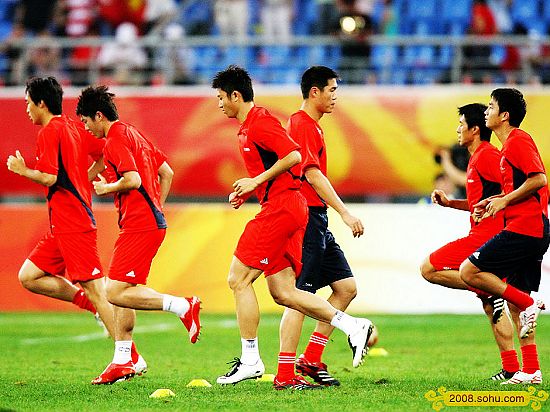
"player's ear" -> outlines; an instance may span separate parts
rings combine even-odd
[[[241,94],[237,91],[233,91],[231,95],[231,100],[236,101],[234,102],[238,101],[241,96]]]

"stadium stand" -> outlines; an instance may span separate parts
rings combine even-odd
[[[256,81],[264,83],[296,83],[302,70],[311,64],[325,64],[339,69],[345,83],[422,84],[471,81],[506,81],[511,78],[503,74],[500,64],[506,60],[507,46],[537,48],[549,47],[550,41],[547,35],[550,19],[550,2],[539,0],[500,2],[501,11],[509,16],[513,27],[524,27],[527,32],[510,37],[497,36],[482,40],[482,44],[491,52],[480,73],[475,72],[478,61],[468,62],[463,50],[479,44],[479,39],[466,36],[471,25],[473,7],[478,3],[493,3],[480,0],[373,0],[367,3],[356,0],[336,0],[333,5],[343,18],[346,13],[364,15],[349,32],[336,20],[331,23],[332,30],[327,35],[319,36],[320,15],[319,2],[315,0],[293,0],[292,37],[287,41],[268,40],[262,36],[261,9],[264,3],[260,0],[248,0],[248,28],[246,38],[236,40],[222,34],[215,22],[215,7],[218,0],[165,0],[175,4],[178,8],[169,21],[146,23],[147,0],[136,1],[118,0],[122,3],[137,4],[142,8],[131,17],[136,23],[142,22],[138,42],[147,49],[148,63],[141,78],[144,84],[174,84],[207,83],[215,72],[231,63],[243,65],[251,71]],[[64,83],[78,85],[105,78],[99,67],[94,67],[94,50],[109,40],[104,33],[112,33],[98,11],[99,1],[88,0],[97,19],[93,25],[103,37],[95,37],[93,30],[85,37],[63,37],[64,8],[73,0],[57,0],[53,18],[47,25],[48,33],[62,49],[60,72],[65,74]],[[20,84],[32,71],[29,48],[37,34],[28,31],[18,37],[22,24],[20,7],[26,1],[0,0],[0,80],[3,85]],[[169,41],[171,46],[186,50],[185,81],[178,81],[179,77],[168,74],[176,71],[177,58],[173,63],[160,61],[172,55],[160,50],[167,45],[162,36],[167,24],[180,25],[182,35]],[[519,64],[514,77],[519,83],[548,82],[547,67],[533,60],[532,56]],[[89,67],[75,66],[71,56],[85,50]],[[372,22],[372,29],[362,32],[365,19]],[[347,53],[351,46],[356,51],[352,54]],[[364,4],[371,4],[366,14]]]

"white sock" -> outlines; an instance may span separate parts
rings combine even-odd
[[[124,364],[131,361],[131,355],[132,339],[127,341],[115,341],[115,347],[114,356],[112,362],[116,364]]]
[[[181,317],[189,310],[190,306],[189,302],[184,298],[174,296],[165,294],[163,296],[163,310],[174,313]]]
[[[258,338],[257,337],[253,339],[242,339],[241,337],[242,348],[241,363],[248,365],[255,365],[260,358],[258,342]]]
[[[337,311],[330,323],[333,326],[343,331],[348,336],[352,334],[357,328],[357,319],[341,311]]]

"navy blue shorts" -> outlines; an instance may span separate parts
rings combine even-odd
[[[354,277],[342,250],[336,242],[334,237],[328,228],[328,216],[325,208],[318,207],[309,207],[309,218],[304,238],[302,252],[302,270],[300,275],[296,280],[296,288],[314,293],[316,291],[337,281],[348,278]]]
[[[521,290],[528,292],[538,290],[540,284],[542,259],[549,246],[550,240],[548,229],[548,220],[545,219],[544,237],[540,238],[524,235],[504,230],[497,234],[469,257],[470,262],[482,271],[493,273],[501,279],[507,278],[507,283]]]

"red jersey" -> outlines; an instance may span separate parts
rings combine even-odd
[[[473,213],[473,206],[480,201],[489,197],[502,193],[502,179],[500,169],[501,154],[499,150],[487,141],[483,141],[470,158],[467,169],[467,176],[466,189],[469,211]],[[499,212],[494,218],[487,218],[476,224],[470,216],[470,219],[472,231],[478,232],[483,231],[489,231],[495,234],[501,231],[504,227],[503,212]]]
[[[55,117],[38,132],[36,157],[37,161],[35,168],[41,172],[57,176],[56,184],[45,188],[48,204],[51,233],[69,233],[90,231],[96,229],[96,223],[91,208],[92,201],[90,184],[87,170],[90,163],[89,155],[96,161],[101,155],[105,140],[94,137],[91,133],[87,132],[81,123],[69,118],[65,115]]]
[[[326,177],[327,173],[327,165],[326,148],[323,131],[317,122],[312,118],[304,110],[299,110],[290,117],[287,127],[288,134],[301,146],[302,162],[302,183],[301,192],[306,199],[308,206],[317,207],[326,207],[326,203],[317,193],[305,177],[305,172],[307,168],[312,167],[318,168]]]
[[[538,173],[545,173],[545,169],[537,148],[530,135],[520,129],[514,129],[503,144],[500,170],[502,175],[505,195],[512,192],[523,184],[530,175]],[[548,216],[548,187],[546,186],[517,204],[507,206],[504,210],[505,230],[539,238],[543,236],[543,222],[542,215]]]
[[[141,186],[137,189],[119,193],[115,193],[114,201],[119,213],[119,226],[123,232],[138,232],[166,228],[167,226],[160,202],[160,185],[158,179],[158,170],[168,157],[150,142],[133,126],[117,120],[109,129],[104,150],[104,160],[107,167],[105,177],[108,182],[117,182],[125,172],[134,171],[139,173],[141,180]]]
[[[300,146],[294,141],[290,137],[277,119],[264,108],[255,105],[250,111],[241,126],[238,133],[239,148],[250,177],[255,177],[271,167],[277,161],[295,150],[299,150]],[[288,190],[300,190],[301,183],[300,176],[302,167],[298,164],[275,178],[257,187],[256,195],[261,205],[270,198]]]

